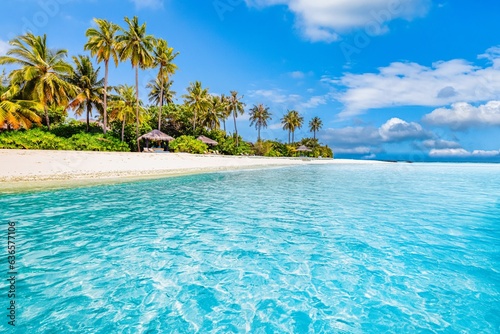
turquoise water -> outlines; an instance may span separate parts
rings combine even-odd
[[[500,165],[458,164],[390,164],[380,166],[344,165],[299,167],[210,174],[116,185],[0,196],[1,243],[6,243],[7,223],[11,220],[17,221],[17,333],[370,333],[395,332],[500,333]],[[0,332],[10,328],[6,319],[6,281],[2,278]],[[7,264],[2,259],[0,271],[6,278]]]

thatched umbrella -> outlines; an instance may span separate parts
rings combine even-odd
[[[200,135],[197,139],[201,141],[206,144],[211,145],[213,146],[218,145],[218,144],[219,143],[214,140],[202,135]]]
[[[298,152],[309,152],[313,151],[304,145],[299,146],[296,150]]]
[[[160,142],[166,141],[167,142],[174,140],[174,138],[164,133],[159,130],[154,130],[141,136],[136,140],[140,141],[142,139],[146,139],[146,147],[147,149],[149,145],[149,141]],[[167,150],[166,146],[164,150]]]

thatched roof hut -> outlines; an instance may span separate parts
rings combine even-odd
[[[296,149],[296,151],[301,152],[309,152],[313,151],[304,145],[302,145],[300,146]]]
[[[138,140],[145,139],[149,140],[150,141],[166,141],[170,142],[170,141],[174,140],[174,138],[158,130],[154,130],[150,132],[143,135],[138,138]]]
[[[211,145],[213,146],[218,145],[218,144],[219,143],[214,140],[202,135],[200,135],[197,139],[201,141],[206,144]]]

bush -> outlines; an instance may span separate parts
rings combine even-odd
[[[108,135],[99,134],[79,133],[74,135],[69,138],[59,137],[52,133],[44,131],[40,129],[34,129],[26,131],[11,131],[0,133],[0,149],[27,149],[50,150],[74,150],[97,151],[130,151],[127,144],[121,142],[117,139]]]
[[[185,136],[185,135],[177,138],[169,143],[169,148],[175,152],[183,152],[197,154],[202,154],[208,151],[208,146],[204,143],[198,140],[192,136]]]

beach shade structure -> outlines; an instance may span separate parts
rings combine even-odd
[[[143,139],[146,140],[146,148],[150,147],[149,146],[149,142],[151,141],[156,142],[169,142],[173,140],[174,140],[174,138],[164,133],[159,130],[154,130],[150,132],[143,135],[138,138],[138,142],[139,141]],[[165,149],[166,151],[166,146]]]
[[[299,146],[296,150],[298,152],[311,152],[313,151],[304,145]]]
[[[212,145],[213,146],[218,145],[218,142],[205,136],[201,135],[197,138],[197,139],[208,145]]]

